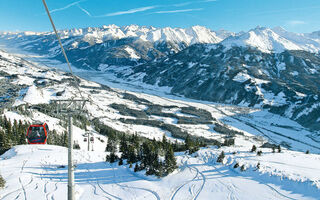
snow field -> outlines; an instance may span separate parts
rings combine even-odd
[[[320,178],[316,175],[320,161],[319,155],[309,154],[307,158],[301,153],[286,151],[275,154],[264,152],[260,158],[244,148],[232,147],[226,147],[221,149],[211,148],[203,148],[198,152],[190,156],[183,153],[176,153],[179,169],[166,177],[160,179],[153,176],[145,176],[143,172],[135,173],[127,165],[121,166],[104,162],[106,153],[97,151],[75,150],[75,161],[76,165],[75,178],[77,199],[188,199],[300,199],[318,199],[320,191],[315,184],[311,185],[310,175],[315,183]],[[4,200],[19,199],[67,199],[67,148],[49,145],[21,145],[15,147],[0,157],[1,174],[7,182],[6,188],[0,191],[0,198]],[[247,170],[243,172],[232,167],[236,160],[247,165]],[[215,162],[217,156],[223,149],[226,153],[224,165]],[[257,160],[261,163],[260,171],[255,168]],[[305,177],[304,182],[297,177]],[[240,152],[234,155],[233,151]],[[276,169],[279,174],[273,173]]]

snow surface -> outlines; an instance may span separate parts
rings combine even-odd
[[[229,199],[272,199],[276,200],[283,199],[318,199],[320,194],[319,185],[319,169],[320,159],[319,155],[306,155],[301,153],[286,151],[282,153],[269,153],[262,149],[265,153],[261,156],[257,156],[253,153],[248,152],[248,148],[231,147],[222,149],[209,148],[202,149],[191,156],[178,152],[176,156],[179,167],[175,172],[164,178],[157,178],[153,176],[145,176],[144,172],[134,173],[132,168],[127,165],[121,166],[104,162],[106,152],[77,150],[74,151],[75,171],[75,183],[76,199],[82,200],[95,199],[172,199],[216,199],[220,200]],[[0,191],[1,200],[24,199],[67,199],[67,148],[49,145],[21,145],[13,148],[0,157],[1,174],[6,181],[6,187]],[[217,163],[216,158],[222,150],[226,151],[226,157],[223,164]],[[242,172],[238,169],[232,169],[235,162],[246,165],[247,170]],[[260,170],[255,167],[260,161]],[[234,151],[238,153],[232,155]]]

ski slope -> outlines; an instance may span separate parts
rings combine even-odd
[[[287,151],[278,154],[264,153],[260,158],[242,148],[236,147],[229,147],[224,149],[204,148],[191,156],[180,153],[176,154],[179,167],[173,174],[160,179],[152,176],[145,176],[143,171],[135,174],[127,165],[121,166],[104,162],[106,153],[101,151],[93,151],[75,150],[75,161],[76,165],[75,178],[76,199],[82,200],[95,199],[126,199],[167,199],[171,200],[178,199],[263,199],[317,199],[320,195],[319,184],[320,174],[319,176],[320,155],[310,155],[306,156],[302,153]],[[0,157],[1,173],[7,183],[5,188],[0,191],[0,200],[24,199],[45,200],[60,200],[67,199],[67,148],[49,145],[21,145],[13,148]],[[225,151],[227,156],[224,160],[224,165],[215,162],[217,156],[221,149]],[[242,172],[232,167],[236,160],[246,164],[247,170]],[[261,163],[260,171],[253,167],[258,159]],[[272,173],[276,167],[279,174]],[[239,150],[237,154],[227,153]]]

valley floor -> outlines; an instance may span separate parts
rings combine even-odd
[[[85,200],[92,199],[151,199],[239,199],[300,199],[318,199],[320,195],[319,182],[320,156],[312,154],[307,155],[299,152],[287,151],[275,154],[263,149],[264,153],[261,157],[237,147],[227,147],[222,149],[210,148],[205,148],[190,156],[183,153],[176,153],[179,169],[172,174],[161,179],[151,176],[145,176],[143,172],[135,173],[128,165],[120,166],[104,162],[106,152],[75,150],[76,171],[75,175],[77,199]],[[0,200],[6,200],[18,199],[39,200],[43,199],[58,200],[67,199],[67,148],[49,145],[22,145],[15,147],[0,157],[0,172],[6,181],[6,187],[0,190]],[[224,164],[216,163],[216,158],[223,149],[226,153]],[[247,169],[243,172],[233,168],[235,161],[245,165]],[[258,161],[261,165],[259,171],[255,166]]]

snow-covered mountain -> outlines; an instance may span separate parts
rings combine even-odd
[[[271,28],[258,27],[247,32],[233,33],[225,30],[213,31],[201,26],[194,26],[190,28],[158,28],[133,25],[120,27],[113,25],[109,26],[84,28],[58,31],[62,38],[63,44],[67,50],[70,59],[73,65],[81,68],[98,70],[103,71],[109,66],[132,66],[144,63],[176,53],[191,45],[200,43],[221,44],[229,48],[233,46],[251,47],[267,53],[275,52],[280,53],[286,50],[302,50],[315,53],[319,52],[320,48],[320,38],[317,32],[306,34],[300,34],[289,32],[280,27]],[[0,41],[11,46],[15,46],[28,51],[64,61],[53,32],[37,33],[39,32],[22,32],[18,33],[8,32],[4,32],[0,34]]]
[[[64,45],[67,50],[70,59],[73,65],[81,68],[102,70],[105,68],[99,64],[106,66],[115,65],[134,65],[142,63],[174,53],[178,52],[186,47],[196,43],[217,43],[223,40],[228,34],[219,34],[223,38],[218,37],[216,33],[204,27],[199,26],[195,26],[186,29],[178,28],[160,28],[140,26],[135,25],[120,27],[113,25],[97,28],[88,27],[90,28],[65,30],[59,31]],[[13,33],[9,32],[4,32],[0,37],[3,41],[32,52],[37,53],[62,60],[61,53],[56,40],[55,35],[51,32],[42,33],[30,32]]]
[[[320,43],[319,38],[313,36],[316,34],[300,34],[286,31],[286,30],[280,27],[276,27],[272,29],[263,27],[257,27],[254,29],[252,29],[247,32],[240,34],[236,36],[230,36],[220,43],[227,47],[237,46],[248,47],[252,47],[256,48],[261,51],[267,53],[275,52],[276,53],[280,53],[286,50],[302,50],[310,52],[317,53],[320,51]]]
[[[133,37],[144,41],[161,43],[162,42],[184,43],[188,45],[199,43],[217,43],[226,37],[233,34],[226,31],[217,32],[221,38],[217,36],[217,33],[206,28],[201,26],[194,26],[190,28],[182,29],[184,28],[170,28],[172,27],[159,28],[134,25],[120,27],[115,25],[107,25],[109,26],[83,28],[58,31],[62,39],[70,38],[77,36],[81,36],[83,40],[93,45],[98,43],[102,43],[108,40],[117,40],[125,38],[129,38]],[[26,32],[15,33],[13,32],[3,32],[2,35],[8,35],[20,37],[35,36],[46,36],[55,34],[50,32],[38,33],[40,32],[32,32],[28,31]]]
[[[189,47],[176,54],[160,59],[156,61],[133,67],[131,70],[122,70],[117,72],[119,76],[123,77],[132,81],[138,79],[146,83],[157,86],[163,86],[170,87],[172,93],[190,98],[222,103],[228,103],[245,106],[269,109],[270,111],[290,118],[296,120],[307,127],[316,129],[320,129],[319,122],[320,116],[318,98],[320,94],[319,80],[320,68],[320,56],[306,51],[287,51],[280,53],[265,53],[255,49],[244,47],[226,47],[219,44],[214,45],[208,44],[197,44]]]

